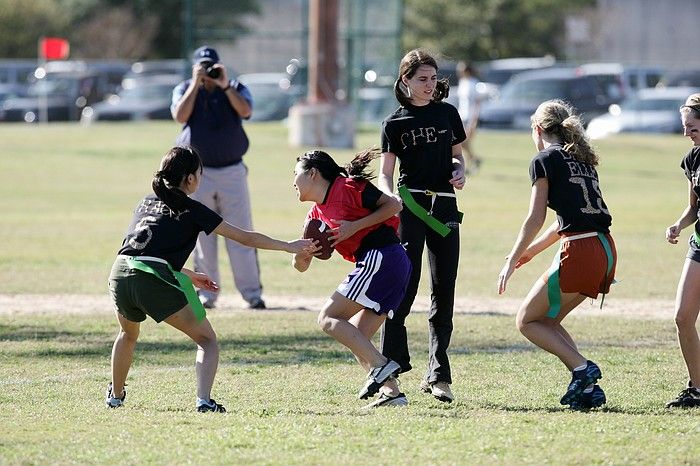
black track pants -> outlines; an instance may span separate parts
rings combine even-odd
[[[381,332],[380,349],[383,355],[399,363],[404,373],[411,369],[405,320],[409,314],[416,295],[420,279],[424,244],[428,250],[428,260],[431,276],[431,305],[428,319],[429,325],[429,359],[426,380],[431,383],[439,381],[452,383],[450,366],[447,352],[450,342],[453,326],[453,313],[455,286],[458,266],[460,242],[458,224],[453,220],[448,224],[452,230],[446,237],[442,237],[414,215],[405,207],[400,214],[401,222],[399,233],[402,242],[405,246],[413,268],[404,299],[392,318],[386,320]],[[436,208],[435,217],[446,223],[451,219],[456,219],[456,203],[454,199],[437,199],[436,207],[442,204],[446,209],[441,213]]]

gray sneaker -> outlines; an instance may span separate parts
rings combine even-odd
[[[105,397],[105,402],[108,408],[116,408],[121,407],[124,403],[126,396],[126,387],[124,387],[121,397],[115,397],[112,390],[112,384],[111,381],[108,385]]]
[[[400,393],[395,396],[390,396],[385,393],[381,393],[378,399],[371,403],[365,406],[363,409],[370,409],[379,407],[390,406],[394,406],[399,407],[408,405],[408,401],[404,393]]]
[[[392,360],[388,360],[387,363],[382,366],[375,367],[370,370],[368,374],[366,383],[360,391],[358,395],[359,399],[366,399],[375,395],[381,387],[390,377],[394,376],[400,372],[401,366],[396,362]]]

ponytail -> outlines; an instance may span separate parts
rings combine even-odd
[[[367,169],[370,162],[378,157],[381,153],[378,149],[374,148],[362,151],[356,154],[354,158],[344,167],[339,166],[328,153],[319,150],[309,151],[297,158],[297,161],[302,163],[301,168],[306,171],[312,168],[316,168],[323,178],[332,183],[338,176],[342,176],[360,180],[368,181],[374,178],[372,171]]]
[[[152,188],[157,197],[169,207],[173,212],[178,213],[185,209],[188,197],[179,187],[188,176],[202,171],[202,164],[198,154],[192,147],[182,147],[178,146],[173,148],[165,155],[161,161],[160,169],[155,172],[151,184]]]
[[[531,118],[533,125],[539,126],[546,133],[556,136],[562,141],[564,150],[571,155],[577,160],[595,166],[599,164],[599,159],[591,145],[580,118],[574,114],[573,109],[570,105],[563,101],[559,100],[552,100],[541,103]]]

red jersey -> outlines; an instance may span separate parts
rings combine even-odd
[[[363,206],[363,193],[368,186],[372,189],[379,191],[366,180],[357,180],[340,176],[330,185],[325,201],[321,204],[316,203],[307,214],[307,219],[320,219],[333,228],[337,227],[340,220],[353,221],[367,216],[375,210]],[[347,261],[356,262],[356,253],[362,245],[364,239],[371,233],[383,227],[389,227],[398,240],[396,233],[398,229],[399,219],[396,215],[382,222],[361,230],[346,240],[336,244],[335,248]]]

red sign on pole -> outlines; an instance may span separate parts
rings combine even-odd
[[[68,58],[70,50],[69,42],[66,39],[53,37],[42,37],[39,42],[39,57],[48,60],[60,60]]]

